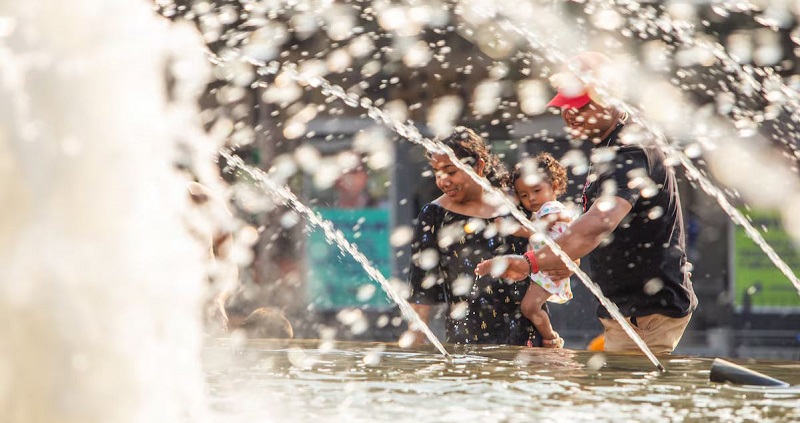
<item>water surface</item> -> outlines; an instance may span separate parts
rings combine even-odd
[[[230,341],[213,341],[203,350],[212,406],[221,421],[352,422],[529,422],[534,420],[551,421],[698,421],[710,419],[724,421],[800,421],[800,387],[776,389],[734,386],[709,382],[711,358],[659,357],[668,371],[659,373],[645,356],[501,346],[446,347],[454,354],[454,361],[449,363],[432,349],[403,349],[389,344],[344,342],[324,343],[318,340],[252,340],[235,345]],[[800,362],[738,361],[743,365],[800,386]]]

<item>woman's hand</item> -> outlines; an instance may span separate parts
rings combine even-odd
[[[490,275],[494,278],[501,278],[519,281],[524,279],[529,275],[531,270],[528,261],[523,257],[519,255],[503,255],[479,263],[475,270],[475,274],[479,276]]]

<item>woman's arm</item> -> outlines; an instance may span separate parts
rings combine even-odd
[[[441,276],[438,263],[431,268],[429,264],[421,263],[421,256],[424,252],[429,250],[438,252],[438,242],[436,234],[439,223],[437,207],[429,204],[422,208],[418,216],[414,231],[414,236],[411,246],[411,261],[409,271],[409,281],[410,293],[408,299],[412,307],[426,324],[428,323],[431,305],[441,303],[445,301],[444,285],[439,282]],[[405,345],[405,338],[410,332],[414,336],[412,345],[416,345],[425,341],[425,335],[414,328],[410,328],[401,338]],[[431,278],[435,283],[431,284]]]

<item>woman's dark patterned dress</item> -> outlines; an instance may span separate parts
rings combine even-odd
[[[446,319],[446,341],[452,343],[500,344],[541,346],[541,337],[530,321],[523,316],[520,310],[520,303],[530,281],[511,283],[486,276],[477,278],[474,273],[475,266],[482,261],[503,254],[521,254],[526,251],[528,239],[498,235],[492,220],[472,217],[450,211],[434,203],[429,203],[423,207],[418,217],[412,247],[412,263],[409,275],[411,289],[410,302],[430,305],[442,303],[448,304]]]

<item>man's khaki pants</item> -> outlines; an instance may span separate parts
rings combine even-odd
[[[673,318],[658,314],[655,314],[633,318],[624,318],[630,323],[637,335],[639,335],[654,354],[670,354],[678,344],[691,318],[691,314],[681,318]],[[623,329],[621,325],[613,319],[600,318],[605,330],[605,350],[609,352],[640,352],[639,348]]]

